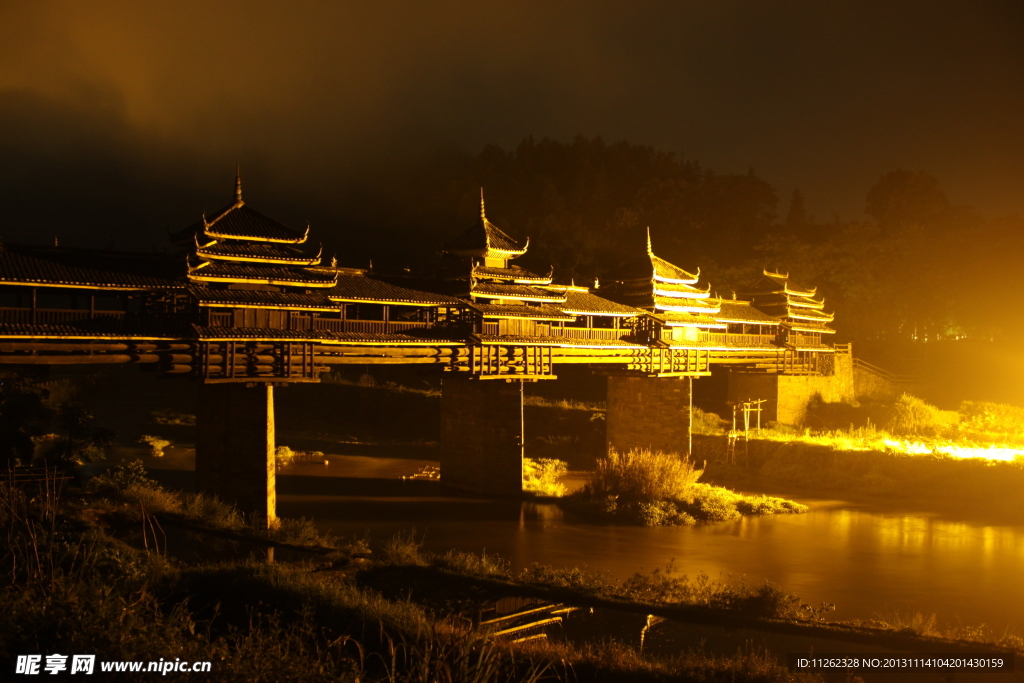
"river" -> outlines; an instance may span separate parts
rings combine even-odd
[[[279,515],[313,517],[321,529],[343,536],[367,536],[378,543],[399,532],[415,528],[429,551],[456,549],[500,554],[517,570],[535,563],[567,568],[584,567],[620,578],[671,563],[691,578],[702,572],[714,579],[743,578],[753,585],[769,580],[809,604],[834,603],[836,619],[885,619],[893,615],[936,614],[938,626],[988,626],[993,633],[1024,633],[1024,526],[958,519],[955,515],[898,509],[879,501],[870,503],[808,498],[800,499],[811,508],[807,514],[757,518],[688,527],[649,528],[592,524],[565,515],[557,505],[496,500],[446,494],[435,481],[400,481],[400,477],[414,472],[427,461],[329,455],[329,464],[296,463],[280,471],[278,482]],[[172,448],[165,458],[144,458],[155,475],[169,486],[189,486],[192,450]],[[141,449],[118,449],[121,457],[137,457]]]

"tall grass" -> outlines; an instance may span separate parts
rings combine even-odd
[[[598,460],[594,476],[587,489],[597,496],[617,496],[620,500],[643,501],[682,498],[703,473],[687,458],[671,453],[646,449],[634,449],[624,454],[612,449],[606,457]]]
[[[557,459],[541,458],[537,459],[523,458],[523,491],[545,496],[560,497],[566,495],[566,487],[559,482],[559,478],[565,474],[568,466],[566,462]]]
[[[893,407],[891,417],[887,425],[888,431],[894,435],[907,436],[939,436],[956,426],[959,421],[960,417],[955,411],[943,411],[914,396],[904,393],[898,398]]]
[[[698,521],[717,522],[735,519],[744,514],[761,515],[805,512],[808,508],[792,501],[764,496],[746,496],[724,488],[699,482],[704,470],[697,468],[689,458],[670,453],[645,449],[635,449],[624,454],[611,450],[606,458],[599,459],[592,481],[568,501],[571,507],[589,516],[652,526],[671,525],[692,525]]]

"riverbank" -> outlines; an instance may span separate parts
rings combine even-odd
[[[737,445],[734,464],[728,456],[727,436],[693,435],[693,460],[706,463],[705,478],[717,484],[745,489],[771,488],[780,490],[813,491],[817,496],[851,494],[894,497],[904,504],[917,503],[923,506],[943,506],[1001,518],[1008,522],[1024,521],[1024,509],[1020,504],[1020,491],[1024,490],[1024,466],[1018,461],[1007,462],[977,458],[962,458],[941,454],[919,454],[874,450],[849,450],[795,440],[785,441],[752,438]]]
[[[810,607],[775,586],[687,577],[671,565],[616,581],[581,569],[556,569],[538,564],[516,572],[503,559],[486,553],[426,553],[416,535],[408,533],[374,544],[319,537],[283,541],[250,530],[222,507],[153,513],[138,504],[158,500],[161,492],[143,481],[122,479],[119,492],[92,493],[68,491],[59,499],[25,498],[5,488],[5,510],[19,510],[19,516],[0,515],[9,538],[21,538],[19,525],[37,525],[35,541],[11,544],[2,567],[12,578],[12,590],[4,591],[0,634],[5,656],[27,651],[90,651],[102,659],[168,659],[210,660],[218,667],[217,680],[448,680],[649,680],[818,681],[820,677],[790,674],[777,653],[762,649],[720,652],[712,642],[699,649],[658,647],[658,632],[690,623],[717,638],[738,630],[803,639],[786,643],[827,642],[838,648],[956,652],[992,649],[977,638],[955,642],[914,632],[911,624],[824,624],[828,606]],[[184,528],[199,545],[219,545],[224,538],[278,551],[278,564],[254,558],[214,563],[198,557],[187,563],[167,553],[166,530]],[[498,635],[485,621],[545,604],[559,619],[518,633],[532,641]],[[22,551],[30,550],[51,561],[33,564]],[[627,625],[633,640],[615,630]],[[295,520],[284,527],[305,528]],[[292,561],[279,563],[286,550]],[[999,643],[1020,649],[1019,642]]]

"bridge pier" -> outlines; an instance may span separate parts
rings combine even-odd
[[[746,373],[734,370],[729,372],[727,395],[730,403],[756,399],[766,399],[761,417],[762,425],[772,422],[802,427],[806,419],[809,405],[816,396],[829,403],[852,402],[856,396],[854,381],[853,356],[849,353],[835,353],[831,363],[831,375],[799,375]]]
[[[692,386],[692,377],[664,378],[610,375],[608,379],[606,425],[607,448],[623,453],[636,448],[641,448],[688,455],[691,449],[690,442]]]
[[[275,435],[273,388],[268,382],[248,386],[243,383],[200,384],[197,419],[196,472],[197,490],[212,494],[225,501],[237,505],[242,512],[254,514],[268,525],[276,518]]]
[[[519,495],[522,491],[522,467],[524,440],[523,419],[523,381],[495,379],[485,380],[446,376],[442,381],[440,459],[442,483],[448,487],[491,495]]]

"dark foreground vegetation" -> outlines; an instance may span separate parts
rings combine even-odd
[[[365,541],[347,541],[319,534],[308,520],[285,522],[270,532],[258,532],[238,513],[222,503],[169,492],[150,482],[138,465],[125,464],[94,480],[87,490],[64,489],[58,480],[0,485],[0,566],[6,586],[0,590],[0,658],[10,663],[16,654],[61,652],[94,653],[99,661],[175,659],[213,662],[211,680],[288,681],[816,681],[818,676],[790,674],[770,652],[749,648],[727,657],[708,655],[696,646],[667,658],[644,654],[636,646],[601,640],[534,639],[523,642],[499,636],[479,618],[499,600],[511,598],[621,610],[656,617],[732,626],[828,633],[910,647],[919,640],[910,624],[882,630],[820,623],[830,606],[809,607],[776,586],[685,577],[673,565],[619,582],[583,571],[534,566],[515,574],[501,558],[452,551],[439,556],[423,552],[415,532],[393,538],[370,554]],[[167,553],[167,529],[183,526],[199,536],[214,534],[246,538],[257,547],[289,548],[295,561],[268,563],[267,556],[223,563],[184,562]],[[1017,641],[1000,644],[1021,649]]]

